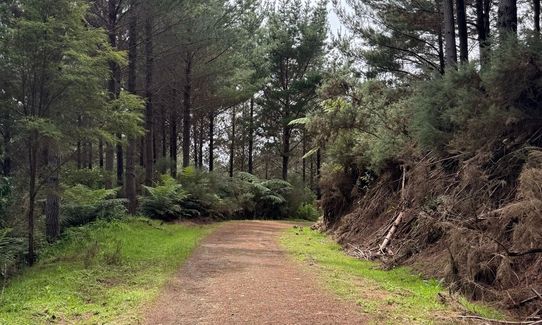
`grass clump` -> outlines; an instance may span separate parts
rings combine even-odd
[[[281,238],[281,244],[297,259],[308,263],[319,270],[318,274],[335,293],[344,298],[355,301],[365,313],[369,314],[372,321],[379,324],[396,324],[400,323],[409,324],[420,324],[449,323],[453,321],[452,316],[458,314],[457,307],[443,303],[438,294],[444,290],[437,280],[426,280],[415,274],[408,268],[401,267],[390,270],[382,270],[377,263],[369,261],[356,259],[345,254],[339,245],[319,232],[301,227],[295,227],[287,231]],[[502,318],[501,314],[491,308],[470,303],[464,308],[480,316],[491,318]]]
[[[134,218],[129,220],[108,222],[100,221],[82,227],[69,229],[65,237],[57,244],[50,247],[42,253],[38,264],[11,280],[0,299],[0,324],[34,324],[65,323],[91,324],[102,323],[129,324],[138,323],[140,305],[153,299],[165,282],[188,256],[200,239],[211,231],[211,226],[190,226],[175,224],[161,224],[141,218]]]

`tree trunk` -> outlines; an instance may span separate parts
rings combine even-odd
[[[172,93],[172,101],[173,103],[171,107],[170,116],[170,165],[171,163],[170,169],[170,173],[173,178],[177,178],[177,158],[178,154],[177,127],[177,90],[173,88]]]
[[[456,39],[455,34],[454,13],[453,6],[453,0],[443,0],[443,14],[444,26],[446,67],[449,68],[455,68],[457,64]]]
[[[304,187],[306,184],[306,160],[304,157],[306,153],[307,147],[307,140],[306,133],[307,132],[303,131],[302,148],[302,180]]]
[[[460,50],[460,63],[468,63],[468,34],[466,16],[465,0],[456,0],[457,21],[458,31]]]
[[[232,129],[231,138],[230,151],[229,172],[230,177],[233,177],[234,169],[234,163],[235,147],[235,143],[236,123],[236,108],[234,105],[232,109],[232,114],[231,118],[232,122]]]
[[[288,177],[289,160],[290,150],[290,146],[291,130],[289,126],[284,126],[283,129],[282,154],[281,152],[282,158],[282,178],[287,181]]]
[[[125,193],[128,200],[128,212],[133,215],[136,215],[137,205],[135,161],[135,156],[137,137],[132,136],[128,136],[128,142],[126,154]],[[128,68],[128,91],[133,94],[136,94],[137,60],[137,16],[133,14],[129,21],[129,37]]]
[[[200,120],[199,127],[199,142],[198,146],[199,150],[198,155],[198,165],[200,169],[203,169],[203,152],[204,132],[204,125],[203,120]]]
[[[104,148],[103,141],[101,138],[99,141],[99,145],[98,149],[99,153],[99,165],[100,169],[103,169],[104,167]]]
[[[253,175],[253,160],[254,130],[254,96],[252,96],[250,101],[249,122],[248,148],[248,172]]]
[[[321,198],[321,189],[320,185],[321,169],[321,149],[318,149],[316,155],[316,195],[318,200],[322,199]]]
[[[111,47],[115,49],[117,48],[117,39],[116,30],[118,14],[117,9],[117,1],[109,0],[108,17],[108,36]],[[109,66],[111,73],[111,77],[109,81],[108,89],[110,98],[113,100],[117,99],[120,93],[120,83],[121,73],[119,65],[114,61],[110,61]],[[113,187],[113,180],[112,180],[114,169],[114,148],[113,144],[107,143],[106,146],[106,157],[105,166],[106,174],[105,187],[109,189]]]
[[[88,169],[92,169],[93,167],[93,151],[92,142],[89,141],[87,144],[87,155],[88,153],[87,160],[87,165]]]
[[[106,189],[111,189],[113,186],[113,180],[112,178],[114,170],[114,147],[112,144],[108,143],[106,145],[106,152],[105,169],[106,173],[105,186]]]
[[[167,158],[167,138],[166,117],[167,113],[166,110],[166,106],[163,106],[161,110],[161,152],[161,157],[163,158]]]
[[[534,21],[534,30],[536,31],[537,35],[539,35],[541,30],[540,25],[540,15],[541,7],[540,0],[533,0]]]
[[[517,34],[517,0],[500,0],[498,6],[498,12],[497,27],[499,31],[499,36],[502,42],[507,35],[512,35],[515,37]]]
[[[47,192],[45,209],[46,227],[46,238],[49,243],[55,242],[60,237],[60,223],[59,219],[60,211],[59,179],[60,163],[60,153],[57,143],[52,143],[48,149],[48,161],[49,173],[47,180]]]
[[[185,81],[183,97],[183,144],[182,142],[183,150],[183,167],[188,167],[190,163],[190,143],[191,121],[191,113],[192,71],[192,57],[190,53],[188,53],[185,62],[186,65],[185,70]]]
[[[4,151],[4,157],[2,163],[2,172],[3,176],[7,177],[11,175],[11,171],[12,165],[11,161],[12,147],[11,143],[12,139],[10,130],[8,129],[3,133]]]
[[[153,56],[153,23],[152,14],[149,12],[145,22],[145,53],[146,59],[145,70],[145,89],[147,101],[146,103],[145,118],[145,132],[146,130],[145,139],[145,183],[148,187],[152,185],[153,177],[153,93],[152,89],[154,57]]]
[[[441,27],[438,32],[438,45],[439,65],[439,70],[440,74],[444,74],[445,70],[445,62],[444,49],[444,45],[442,29]]]
[[[198,165],[198,142],[199,136],[197,124],[198,124],[198,120],[194,118],[193,123],[193,147],[194,161],[194,165],[197,169]]]
[[[214,109],[211,109],[211,110],[209,114],[209,172],[212,172],[214,168],[214,122],[215,116]]]
[[[483,70],[487,65],[489,60],[488,45],[488,32],[489,32],[486,28],[486,18],[490,14],[486,12],[485,2],[487,2],[490,0],[476,0],[476,26],[478,35],[478,39],[480,56],[480,64]]]
[[[120,134],[117,134],[117,138],[119,142],[116,146],[117,158],[117,186],[122,188],[123,187],[124,179],[124,155],[122,141],[122,134],[118,133]]]
[[[29,202],[27,216],[28,225],[27,229],[28,235],[28,245],[27,262],[29,265],[33,265],[36,259],[34,243],[34,216],[35,206],[37,173],[38,159],[37,155],[38,151],[37,135],[34,131],[30,137],[28,146],[29,154],[28,158],[29,166],[29,182],[28,195]]]

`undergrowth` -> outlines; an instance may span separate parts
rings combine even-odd
[[[153,299],[167,279],[188,256],[200,239],[211,231],[211,226],[188,226],[176,224],[162,224],[142,218],[134,218],[123,221],[99,221],[80,228],[70,228],[65,236],[58,244],[51,246],[41,254],[39,263],[10,281],[0,299],[0,324],[40,324],[59,323],[96,324],[100,323],[131,324],[138,322],[140,306],[144,303]]]
[[[409,324],[418,323],[422,324],[449,323],[454,321],[454,315],[458,315],[462,308],[468,313],[490,318],[503,318],[502,314],[492,308],[479,304],[475,304],[460,298],[458,303],[451,302],[452,298],[444,295],[444,289],[437,280],[426,280],[404,267],[400,267],[389,270],[382,270],[377,263],[365,260],[360,260],[346,255],[336,243],[319,232],[302,227],[293,227],[282,236],[281,242],[291,255],[317,269],[320,277],[332,291],[344,298],[355,301],[375,324]]]

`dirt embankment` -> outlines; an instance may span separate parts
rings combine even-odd
[[[479,155],[467,160],[441,161],[427,157],[400,164],[391,165],[377,180],[370,184],[348,182],[350,177],[335,177],[334,181],[323,182],[326,190],[321,203],[325,213],[324,228],[335,236],[337,240],[354,254],[364,258],[381,258],[389,268],[401,264],[411,265],[425,275],[444,279],[451,289],[459,291],[473,299],[495,303],[517,315],[526,316],[539,313],[542,308],[542,299],[523,300],[537,296],[535,292],[542,293],[542,188],[542,153],[536,150],[525,155],[526,159],[518,159],[509,154],[484,156]],[[401,212],[401,219],[383,256],[379,248]]]

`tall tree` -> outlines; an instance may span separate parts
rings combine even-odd
[[[153,179],[153,100],[153,71],[154,67],[153,32],[153,14],[151,11],[150,5],[146,6],[145,31],[145,93],[146,99],[145,122],[145,127],[146,133],[144,139],[145,184],[148,186],[152,185]]]
[[[501,40],[503,40],[506,36],[511,34],[515,36],[517,33],[517,27],[518,23],[517,14],[517,0],[499,0],[498,7],[497,27],[499,30]]]
[[[467,22],[465,2],[464,0],[456,0],[457,24],[458,28],[458,32],[460,52],[460,63],[468,63],[468,37]]]
[[[443,18],[445,41],[445,51],[446,63],[447,67],[455,67],[457,64],[457,59],[456,40],[454,19],[453,0],[442,0],[443,8]]]
[[[305,115],[311,107],[311,102],[316,96],[316,89],[321,79],[320,69],[324,48],[326,33],[326,12],[325,3],[321,2],[317,6],[303,5],[299,0],[286,0],[280,2],[278,9],[270,14],[269,27],[269,43],[272,44],[267,55],[270,63],[271,78],[264,90],[264,96],[261,102],[263,108],[262,113],[262,120],[268,134],[277,134],[277,143],[282,161],[282,179],[288,179],[288,170],[292,146],[293,128],[290,124],[291,121]]]

